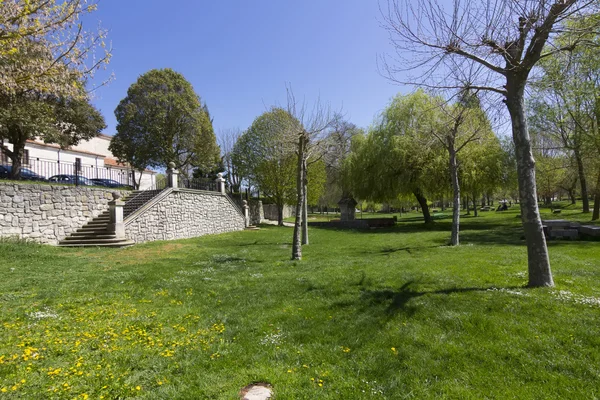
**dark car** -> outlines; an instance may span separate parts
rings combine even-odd
[[[37,181],[46,181],[46,179],[31,170],[27,168],[21,168],[20,175],[20,179],[24,180]],[[6,165],[0,165],[0,178],[5,179],[9,178],[12,170],[12,166]]]
[[[79,185],[86,186],[92,186],[95,184],[88,179],[82,176],[70,175],[55,175],[48,179],[49,182],[53,182],[67,184],[75,184],[77,179]]]
[[[109,179],[94,178],[89,180],[95,185],[99,186],[103,186],[111,188],[126,188],[129,186],[124,184],[123,184],[115,180]]]

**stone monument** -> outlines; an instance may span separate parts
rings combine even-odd
[[[341,217],[341,221],[355,221],[355,211],[357,203],[355,199],[350,196],[345,196],[337,203],[340,209]]]

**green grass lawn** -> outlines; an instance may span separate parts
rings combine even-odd
[[[347,231],[313,228],[303,262],[290,261],[292,228],[265,226],[259,231],[246,231],[188,240],[149,243],[124,249],[66,249],[5,241],[0,243],[0,399],[62,398],[234,399],[242,386],[259,381],[273,384],[276,399],[454,398],[591,399],[600,397],[600,241],[557,241],[549,244],[556,289],[526,289],[526,254],[516,208],[504,213],[487,212],[478,217],[463,217],[462,247],[448,248],[450,215],[427,227],[416,221],[418,214],[408,215],[394,228],[368,231]],[[576,211],[564,211],[560,218],[589,219]]]

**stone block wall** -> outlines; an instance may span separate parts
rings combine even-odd
[[[91,219],[108,209],[108,203],[112,198],[113,189],[109,189],[39,184],[29,184],[6,181],[0,181],[0,237],[17,237],[25,239],[31,239],[41,243],[56,244],[66,236],[79,228]]]
[[[125,219],[125,233],[127,238],[139,243],[158,240],[170,240],[196,237],[200,236],[241,230],[245,228],[244,217],[225,195],[215,192],[209,192],[180,189],[171,192],[164,197],[158,197],[156,202]]]
[[[258,225],[263,221],[264,217],[264,213],[262,201],[253,199],[248,200],[250,225]],[[234,200],[239,207],[243,210],[243,200],[238,197],[235,197]]]
[[[263,206],[264,214],[264,218],[267,219],[277,221],[278,219],[278,214],[277,205],[273,204],[265,204]],[[283,219],[295,216],[295,207],[287,205],[283,206]]]

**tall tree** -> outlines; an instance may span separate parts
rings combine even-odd
[[[278,208],[278,224],[283,226],[283,207],[287,204],[292,204],[295,192],[295,167],[294,140],[296,133],[299,129],[299,122],[284,109],[275,107],[256,118],[250,127],[239,138],[234,147],[232,157],[233,161],[238,167],[241,174],[248,179],[250,183],[259,189],[262,195],[271,200]]]
[[[239,167],[236,163],[233,151],[236,143],[242,133],[239,129],[229,129],[220,132],[219,139],[219,143],[222,153],[222,157],[225,174],[225,178],[229,186],[233,192],[240,192],[243,177]]]
[[[149,166],[165,167],[172,161],[178,169],[185,169],[191,166],[208,171],[220,162],[220,152],[209,117],[200,99],[189,82],[180,74],[170,69],[155,70],[143,74],[128,90],[127,96],[120,102],[115,111],[117,122],[117,132],[114,143],[110,147],[121,160],[142,169]]]
[[[297,157],[296,176],[296,212],[292,246],[292,260],[298,260],[302,259],[302,244],[308,244],[307,197],[309,180],[308,175],[308,166],[322,157],[322,141],[328,128],[332,125],[333,119],[329,107],[324,106],[318,98],[310,111],[305,103],[297,102],[292,90],[288,87],[287,94],[287,112],[294,117],[299,124],[295,129],[296,153]]]
[[[397,96],[386,109],[366,137],[360,135],[356,136],[352,144],[353,148],[345,167],[348,180],[352,183],[352,190],[361,199],[382,202],[391,202],[400,196],[414,195],[423,213],[425,223],[433,222],[429,209],[427,195],[437,190],[450,179],[438,179],[441,171],[446,171],[447,162],[443,157],[443,148],[430,133],[441,131],[441,118],[439,105],[429,96],[421,90],[406,96]]]
[[[343,179],[343,167],[346,157],[350,154],[352,138],[357,135],[365,133],[364,131],[351,122],[346,121],[342,115],[338,113],[333,116],[332,125],[323,142],[323,159],[325,166],[327,181],[327,186],[320,203],[328,206],[332,205],[336,206],[339,200],[347,196],[352,195],[348,186]]]
[[[491,127],[475,93],[464,90],[456,104],[449,104],[444,101],[440,101],[441,120],[439,125],[433,127],[432,133],[448,153],[449,169],[451,177],[453,196],[453,214],[451,238],[450,245],[455,246],[460,244],[460,206],[461,191],[459,177],[459,154],[469,145],[473,143],[480,145],[483,140],[488,137],[491,132]]]
[[[82,140],[87,140],[98,135],[105,127],[104,119],[100,113],[84,98],[69,99],[33,93],[23,93],[8,95],[0,95],[0,150],[12,161],[11,178],[16,179],[20,177],[21,168],[24,151],[27,140],[40,139],[47,143],[56,143],[65,148],[77,144]],[[12,150],[5,144],[5,140],[12,145]]]
[[[8,0],[0,2],[0,92],[4,95],[17,95],[27,92],[86,100],[86,96],[74,82],[83,82],[90,79],[98,69],[108,64],[111,56],[111,49],[105,44],[106,31],[102,29],[94,30],[84,29],[82,20],[97,9],[97,2],[93,0]]]
[[[391,65],[387,62],[385,68],[391,79],[400,80],[397,72],[419,69],[426,72],[408,83],[450,88],[466,88],[484,90],[501,96],[511,117],[513,138],[515,145],[523,225],[527,244],[528,258],[529,286],[554,286],[547,249],[536,197],[535,167],[528,130],[525,110],[524,95],[531,71],[540,60],[560,52],[573,50],[585,40],[589,30],[597,28],[599,21],[590,19],[587,26],[570,27],[566,22],[567,18],[594,11],[598,3],[593,0],[532,0],[520,2],[509,0],[454,0],[449,10],[435,0],[388,0],[388,7],[382,11],[390,32],[390,36],[400,58],[409,54],[414,58]],[[563,32],[571,30],[568,43],[559,43],[555,40],[558,32]],[[436,78],[435,72],[442,72],[442,76]]]

